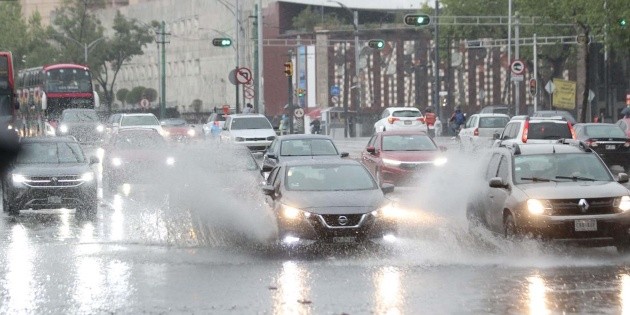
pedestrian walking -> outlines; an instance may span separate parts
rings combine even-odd
[[[426,126],[427,124],[428,133],[431,138],[435,137],[435,125],[437,118],[437,116],[433,111],[431,107],[427,107],[425,111],[425,115],[424,116]]]

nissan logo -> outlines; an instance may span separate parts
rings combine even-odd
[[[590,206],[589,206],[588,202],[584,199],[580,199],[579,203],[578,201],[578,206],[584,214],[587,210],[588,210]]]
[[[343,226],[345,226],[348,222],[348,218],[345,216],[339,216],[338,219],[338,223]]]

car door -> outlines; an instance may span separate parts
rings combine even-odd
[[[511,160],[506,155],[502,154],[499,161],[498,170],[496,177],[500,177],[504,183],[508,184],[508,187],[496,188],[489,187],[490,205],[489,210],[488,223],[492,226],[495,231],[503,231],[503,211],[506,207],[506,201],[511,191],[511,187],[512,183],[511,178]]]
[[[275,192],[273,196],[266,195],[265,201],[271,208],[275,210],[277,205],[279,207],[279,201],[278,199],[281,195],[280,189],[281,185],[281,177],[283,177],[278,174],[282,174],[283,168],[280,166],[275,166],[272,170],[266,180],[266,185],[273,186],[275,190]]]
[[[277,163],[279,158],[279,154],[281,145],[281,141],[276,138],[272,142],[263,155],[263,163],[262,161],[263,166],[272,167],[274,167]],[[275,155],[275,158],[269,158],[268,155],[270,154]]]
[[[376,176],[376,167],[378,164],[378,158],[377,156],[378,150],[373,153],[367,152],[367,148],[372,147],[376,148],[376,144],[377,140],[381,136],[377,134],[372,136],[362,153],[362,162],[367,169],[371,172],[373,176]]]
[[[491,210],[495,193],[489,185],[490,179],[497,176],[501,157],[501,153],[493,153],[488,163],[484,178],[484,182],[483,186],[481,190],[479,201],[477,205],[478,207],[479,214],[486,224],[488,224],[489,228],[494,229],[494,218],[492,217],[493,213]]]
[[[465,124],[464,129],[461,130],[459,134],[460,135],[460,139],[468,141],[473,135],[474,130],[476,122],[478,115],[474,114],[476,115],[473,115],[467,120]]]

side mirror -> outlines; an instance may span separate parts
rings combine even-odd
[[[262,190],[265,195],[272,196],[275,194],[275,188],[271,185],[263,185],[262,188]]]
[[[349,153],[347,152],[341,152],[340,156],[343,158],[348,157],[349,155]]]
[[[91,156],[89,160],[89,163],[92,164],[96,164],[100,162],[99,158],[95,156]]]
[[[368,146],[366,149],[366,151],[372,154],[375,154],[376,152],[376,151],[375,147],[371,146]]]
[[[381,187],[382,192],[385,194],[392,193],[394,190],[395,185],[388,183],[383,183]]]
[[[270,171],[274,168],[272,166],[265,164],[263,164],[261,168],[262,172],[272,172]]]
[[[617,176],[617,182],[620,183],[627,183],[629,181],[629,177],[627,173],[619,173]]]
[[[508,185],[499,177],[493,177],[495,178],[491,178],[489,182],[489,186],[493,188],[507,188]]]
[[[277,159],[277,156],[274,154],[269,153],[268,155],[267,153],[267,158],[272,159]]]

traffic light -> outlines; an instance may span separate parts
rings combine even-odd
[[[293,71],[292,62],[288,61],[290,62],[285,62],[284,65],[285,69],[284,72],[286,76],[291,76],[293,75]]]
[[[406,25],[417,26],[421,26],[428,25],[430,22],[430,16],[425,14],[409,14],[404,17],[404,22]]]
[[[617,21],[619,25],[619,26],[624,27],[624,28],[628,26],[628,20],[625,18],[621,18]]]
[[[385,41],[380,39],[374,39],[368,41],[368,47],[374,49],[383,49],[385,46]]]
[[[301,88],[298,88],[296,91],[297,96],[302,97],[305,95],[305,89]]]
[[[232,42],[233,41],[229,38],[215,38],[212,40],[212,44],[215,46],[222,47],[226,47],[231,46]]]
[[[532,79],[529,80],[529,92],[532,96],[536,96],[537,94],[537,80],[532,78]]]

